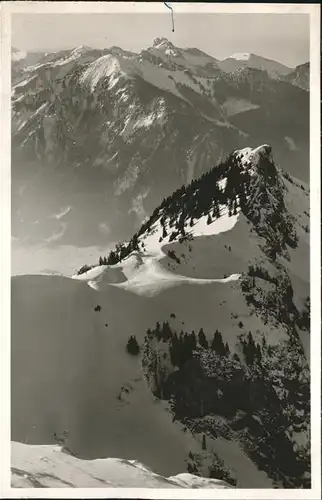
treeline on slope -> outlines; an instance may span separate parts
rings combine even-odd
[[[181,368],[188,362],[198,357],[198,349],[204,349],[212,351],[222,358],[230,358],[239,364],[241,360],[237,353],[231,353],[227,342],[223,342],[222,334],[217,328],[210,342],[208,340],[202,327],[197,334],[193,331],[189,333],[181,330],[179,334],[171,329],[170,324],[166,321],[161,324],[157,321],[155,329],[148,329],[145,339],[143,365],[149,359],[146,356],[150,353],[149,346],[154,340],[168,344],[168,349],[169,359],[173,367]],[[242,355],[246,364],[252,364],[261,361],[262,357],[260,344],[254,341],[251,331],[249,331],[247,337],[240,341]],[[160,381],[157,377],[155,380],[155,395],[160,398],[162,393],[165,397],[164,388],[160,386]],[[157,369],[158,361],[152,365]],[[164,360],[168,357],[163,355]]]
[[[147,340],[152,340],[154,337],[158,342],[162,341],[169,342],[169,350],[171,362],[173,366],[182,367],[187,360],[192,358],[194,352],[197,348],[199,346],[206,349],[210,348],[216,352],[221,356],[227,356],[230,352],[228,344],[223,342],[221,331],[216,330],[210,343],[209,344],[202,327],[199,331],[197,336],[193,330],[191,333],[180,331],[179,335],[175,332],[173,332],[168,322],[166,321],[161,324],[157,321],[155,329],[147,329]]]
[[[293,302],[294,293],[291,281],[289,276],[282,264],[275,262],[275,276],[271,275],[264,266],[264,263],[258,263],[249,265],[248,272],[244,274],[241,283],[241,288],[248,306],[251,307],[256,314],[261,316],[265,324],[273,320],[276,325],[283,324],[288,328],[291,335],[298,337],[295,326],[303,330],[309,331],[310,327],[310,298],[308,295],[305,300],[303,311],[299,311]]]
[[[175,419],[179,420],[194,432],[204,433],[215,439],[222,435],[221,427],[216,426],[214,416],[224,418],[226,422],[225,438],[239,441],[244,449],[257,465],[276,481],[282,482],[284,487],[310,487],[310,473],[309,444],[304,445],[296,450],[291,439],[291,427],[296,433],[307,429],[309,409],[309,374],[307,369],[302,366],[302,353],[290,342],[274,346],[270,345],[263,335],[261,343],[255,342],[251,332],[241,334],[237,346],[239,353],[231,353],[223,341],[220,332],[216,332],[212,341],[208,342],[201,328],[197,337],[193,332],[181,332],[178,336],[166,322],[147,331],[144,344],[142,364],[150,387],[157,397],[170,401]]]
[[[285,187],[281,180],[274,164],[265,156],[261,157],[260,166],[252,176],[248,168],[241,166],[240,161],[233,152],[220,164],[216,166],[186,186],[184,185],[162,201],[149,218],[132,238],[128,244],[117,244],[115,249],[110,252],[108,256],[99,258],[99,265],[113,265],[121,261],[145,244],[138,239],[145,233],[149,233],[155,223],[159,220],[163,228],[161,240],[169,235],[169,243],[178,237],[180,241],[191,237],[189,230],[197,219],[207,215],[207,224],[210,224],[220,216],[220,206],[227,206],[229,216],[237,214],[238,207],[254,225],[256,231],[266,242],[262,249],[270,259],[276,260],[277,254],[281,254],[288,259],[287,244],[293,248],[297,246],[297,237],[293,220],[286,210],[283,195]],[[221,189],[218,183],[223,178],[227,179],[225,189]]]

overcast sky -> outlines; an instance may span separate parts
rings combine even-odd
[[[171,19],[170,10],[162,14],[150,14],[144,13],[130,14],[12,14],[12,45],[20,50],[33,51],[42,50],[47,51],[71,48],[81,45],[87,45],[97,48],[109,47],[115,45],[138,53],[143,48],[151,46],[154,38],[162,36],[167,38],[179,47],[196,47],[219,59],[223,59],[237,52],[251,52],[283,63],[289,66],[295,66],[309,60],[309,16],[305,14],[199,14],[175,13],[175,33],[171,31]]]

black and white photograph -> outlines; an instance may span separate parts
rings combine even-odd
[[[2,100],[9,99],[2,113],[3,176],[8,171],[8,233],[1,232],[10,249],[4,269],[8,276],[7,299],[6,356],[8,365],[8,497],[27,498],[63,492],[67,499],[71,489],[94,489],[93,496],[149,498],[182,498],[190,491],[201,498],[231,498],[234,491],[246,498],[269,498],[282,498],[283,490],[293,490],[297,498],[320,499],[319,455],[320,445],[320,335],[320,188],[319,115],[314,122],[313,110],[319,114],[319,30],[320,4],[203,4],[189,2],[4,2],[2,24]]]

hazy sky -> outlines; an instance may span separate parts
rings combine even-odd
[[[309,60],[309,16],[305,14],[198,14],[175,13],[175,33],[171,31],[171,21],[170,10],[162,14],[151,14],[145,13],[129,14],[12,14],[12,45],[22,50],[33,51],[40,50],[51,51],[85,45],[100,48],[116,45],[128,50],[138,52],[143,48],[151,46],[154,38],[162,36],[167,38],[179,47],[196,47],[219,59],[223,59],[237,52],[250,52],[279,61],[289,66],[294,66]]]

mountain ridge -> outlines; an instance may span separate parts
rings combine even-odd
[[[126,237],[133,226],[138,226],[143,219],[167,193],[198,176],[231,150],[268,142],[273,146],[276,157],[291,173],[305,180],[308,174],[308,144],[307,131],[309,94],[287,82],[282,82],[257,69],[242,68],[233,73],[223,73],[214,59],[207,55],[178,49],[178,56],[168,55],[165,48],[150,48],[136,54],[117,48],[101,50],[84,48],[58,52],[22,70],[13,65],[14,81],[12,104],[13,237],[33,243],[39,239],[88,246],[84,231],[71,232],[69,220],[62,220],[53,227],[53,213],[59,213],[68,205],[73,209],[68,217],[77,226],[76,213],[84,213],[83,221],[92,218],[86,229],[91,235],[96,221],[96,239],[102,243],[106,235],[101,232],[106,212],[117,214],[118,220],[111,214],[108,227],[115,240]],[[45,193],[36,206],[27,208],[30,215],[22,224],[19,212],[29,199],[34,199],[36,191]],[[83,194],[86,185],[98,197],[93,201]],[[68,193],[68,187],[76,176],[77,192]],[[43,213],[39,220],[39,202]],[[53,171],[60,171],[59,176],[53,177]],[[124,226],[123,235],[118,231]]]

